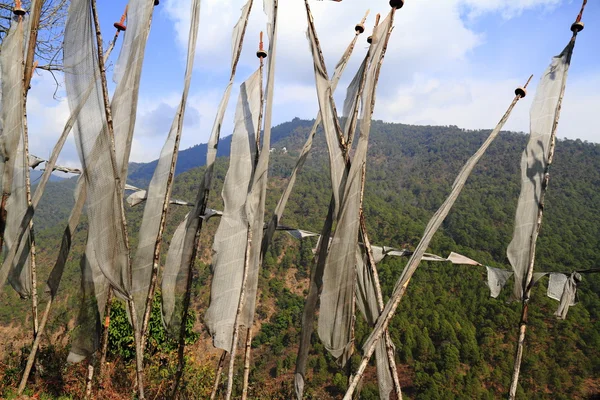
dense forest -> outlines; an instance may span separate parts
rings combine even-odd
[[[510,383],[521,303],[510,302],[510,287],[496,299],[490,298],[485,268],[422,262],[390,326],[405,399],[493,399],[505,397]],[[467,131],[457,127],[413,126],[375,121],[372,126],[365,196],[365,212],[371,243],[410,249],[417,244],[430,217],[445,199],[461,166],[483,142],[489,131]],[[580,303],[571,308],[565,321],[552,316],[559,303],[546,296],[547,277],[534,288],[518,397],[524,399],[600,399],[600,274],[586,274],[578,290]],[[299,241],[280,231],[275,237],[261,273],[251,376],[250,399],[291,399],[293,392],[293,376],[301,317],[311,267],[314,239]],[[519,161],[528,137],[524,133],[502,133],[480,162],[428,250],[443,256],[454,250],[489,266],[509,269],[505,250],[511,238],[520,183]],[[574,140],[558,141],[537,251],[536,270],[568,272],[600,267],[600,145]],[[53,310],[31,387],[43,398],[80,398],[85,389],[85,365],[66,365],[70,334],[78,307],[79,259],[84,247],[86,223],[83,219],[74,238],[74,248],[62,283],[58,303]],[[212,219],[204,230],[194,278],[194,320],[189,321],[187,338],[189,345],[183,395],[189,398],[206,398],[211,391],[218,357],[203,326],[203,315],[209,302],[211,241],[219,221]],[[311,156],[300,176],[283,219],[283,225],[320,232],[331,195],[326,146],[320,133]],[[12,398],[32,340],[21,327],[31,324],[29,301],[19,299],[11,289],[0,294],[0,398]],[[44,281],[55,260],[70,209],[75,178],[50,183],[35,218],[40,297],[44,308]],[[114,300],[109,331],[110,365],[98,398],[131,398],[134,371],[133,340],[123,305]],[[295,119],[274,128],[267,211],[273,211],[313,121]],[[146,354],[147,397],[163,399],[175,369],[175,345],[162,328],[157,296]],[[306,399],[340,398],[347,384],[346,374],[326,352],[315,333],[310,357]],[[205,144],[181,152],[173,197],[193,202],[205,157]],[[383,292],[389,295],[407,260],[388,257],[378,265]],[[222,141],[209,208],[221,209],[220,189],[228,166],[228,141]],[[143,188],[148,183],[153,170],[152,163],[132,165],[129,182]],[[374,366],[369,367],[359,398],[378,399]],[[359,316],[356,329],[356,353],[351,362],[356,368],[361,344],[371,330]],[[165,245],[185,213],[185,207],[171,207]],[[127,209],[131,232],[138,232],[144,206]]]

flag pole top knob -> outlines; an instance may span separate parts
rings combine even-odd
[[[404,5],[404,0],[390,0],[389,3],[391,7],[397,9],[395,10],[402,8]]]
[[[121,22],[116,22],[112,25],[119,31],[126,31],[126,26]]]
[[[520,96],[521,98],[525,98],[527,94],[527,92],[525,88],[523,87],[519,87],[515,89],[515,94],[516,96]]]
[[[379,24],[381,15],[379,13],[376,15],[376,19],[374,29],[375,30]],[[368,37],[367,40],[368,43],[371,44],[373,40],[373,36],[372,35]]]
[[[127,12],[128,6],[126,6],[125,10],[121,17],[119,21],[114,23],[113,25],[119,32],[124,31],[126,31],[126,27],[125,22],[127,16]]]
[[[580,21],[575,21],[571,26],[571,30],[573,33],[577,33],[581,32],[584,28],[584,23]]]
[[[261,30],[260,34],[259,49],[256,54],[258,58],[262,60],[262,59],[267,58],[268,54],[267,53],[264,49],[263,37],[263,33]]]
[[[21,17],[25,15],[26,14],[26,10],[22,8],[21,4],[21,0],[16,0],[15,3],[15,5],[13,9],[13,14],[19,17]]]

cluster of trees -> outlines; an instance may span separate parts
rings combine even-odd
[[[423,263],[416,273],[389,329],[395,345],[401,383],[407,398],[431,399],[504,398],[509,386],[521,303],[509,302],[510,288],[497,299],[490,299],[484,268],[455,266],[441,263]],[[487,131],[466,131],[453,127],[425,127],[375,122],[372,131],[364,208],[372,243],[406,249],[416,245],[430,216],[444,200],[460,167],[486,137]],[[530,310],[530,326],[523,363],[519,398],[590,399],[600,380],[600,274],[586,274],[579,289],[580,303],[571,309],[565,322],[554,319],[557,303],[545,296],[546,281],[542,280],[534,289]],[[297,241],[284,233],[278,233],[266,258],[260,280],[260,297],[257,311],[250,396],[257,398],[292,398],[292,381],[302,312],[315,239]],[[504,252],[511,238],[520,183],[519,160],[527,138],[524,134],[503,133],[484,156],[433,242],[429,251],[445,256],[453,250],[491,266],[509,268]],[[544,224],[538,246],[536,270],[571,272],[600,266],[600,216],[595,212],[600,206],[600,145],[562,139],[557,145],[555,163],[552,168]],[[298,180],[282,224],[319,232],[331,197],[326,150],[322,137],[318,135],[313,152]],[[287,146],[288,154],[273,153],[266,210],[272,211],[313,121],[294,120],[273,129],[277,147]],[[68,205],[72,181],[53,183],[35,223],[40,259],[54,260]],[[315,335],[309,362],[307,398],[339,398],[347,383],[346,372],[329,356]],[[194,286],[195,327],[190,320],[189,338],[204,349],[210,339],[202,327],[203,313],[209,302],[211,243],[218,221],[212,220],[203,233]],[[49,337],[64,329],[75,315],[79,274],[78,259],[84,245],[85,220],[74,237],[74,250],[61,289],[61,302],[54,315]],[[150,395],[160,393],[160,377],[169,375],[174,368],[172,346],[161,327],[158,313],[151,324],[151,343],[147,351]],[[111,361],[127,367],[131,349],[131,338],[123,308],[115,306],[112,320],[122,322],[111,326]],[[187,390],[209,391],[217,362],[198,353],[188,364]],[[26,319],[29,306],[7,291],[0,296],[0,326]],[[384,295],[389,295],[407,260],[390,257],[378,265]],[[193,202],[201,167],[180,173],[172,196]],[[221,209],[220,190],[229,160],[220,158],[215,169],[216,184],[208,206]],[[362,399],[378,398],[373,365],[362,386]],[[171,213],[164,245],[187,210],[179,207]],[[356,327],[357,350],[371,330],[359,316]],[[128,209],[133,233],[142,219],[142,208]],[[135,184],[144,187],[144,176],[139,174]],[[354,367],[360,358],[356,355],[351,359]]]

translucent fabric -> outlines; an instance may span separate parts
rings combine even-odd
[[[453,263],[454,264],[466,265],[477,266],[481,266],[482,264],[465,256],[452,252],[451,252],[447,259],[449,261]]]
[[[57,260],[49,276],[47,283],[49,289],[52,297],[56,296],[64,270],[71,248],[72,242],[72,238],[78,226],[87,195],[84,177],[79,177],[75,191],[75,203],[71,211],[67,226],[64,231]]]
[[[264,96],[265,101],[264,122],[264,127],[260,149],[260,153],[254,173],[252,185],[246,205],[246,212],[250,228],[250,233],[252,240],[249,253],[249,269],[247,279],[245,298],[241,315],[240,324],[248,327],[252,326],[255,312],[259,270],[262,262],[261,245],[264,234],[264,224],[266,193],[270,155],[273,103],[275,80],[276,57],[278,22],[277,23],[278,14],[277,9],[279,0],[264,0],[264,7],[267,17],[269,44],[269,53],[267,75]]]
[[[24,101],[23,94],[24,31],[27,25],[26,18],[13,21],[7,35],[3,40],[0,55],[1,102],[0,109],[0,180],[3,194],[8,196],[5,206],[6,216],[6,223],[4,233],[4,255],[5,261],[0,269],[0,291],[2,291],[7,279],[21,297],[28,297],[32,291],[29,257],[29,227],[27,226],[26,240],[18,241],[17,236],[21,221],[27,210],[26,183],[26,174],[28,167],[28,162],[25,158],[23,136]],[[7,261],[7,253],[12,250],[16,256]]]
[[[24,239],[17,242],[17,237],[21,223],[28,209],[27,188],[28,161],[25,157],[25,148],[22,134],[18,146],[13,156],[14,160],[12,183],[12,192],[6,203],[6,210],[7,214],[6,225],[4,235],[4,242],[7,250],[14,246],[18,246],[15,259],[13,259],[8,280],[11,285],[21,297],[26,298],[30,297],[32,290],[32,283],[30,253],[31,249],[30,244],[30,236],[29,225],[26,229]]]
[[[249,223],[246,213],[246,202],[253,172],[254,157],[261,104],[261,71],[257,70],[241,87],[235,117],[234,131],[231,144],[230,166],[226,175],[222,192],[224,203],[224,211],[214,239],[212,264],[213,274],[210,305],[205,315],[205,321],[213,338],[214,346],[230,352],[232,347],[234,325],[242,287],[243,274],[246,257]]]
[[[550,276],[547,293],[548,297],[552,298],[560,302],[559,306],[554,315],[559,319],[565,320],[570,306],[573,306],[577,304],[577,286],[581,281],[582,277],[579,273],[575,272],[568,276],[561,273],[551,273]]]
[[[0,119],[0,179],[2,179],[2,192],[10,195],[12,188],[13,167],[15,163],[14,156],[23,132],[23,120],[24,104],[23,93],[24,55],[23,51],[24,41],[23,35],[25,22],[21,20],[14,20],[7,34],[3,40],[0,55],[0,84],[1,88]]]
[[[41,164],[47,161],[43,159],[31,154],[29,154],[29,167],[33,169],[34,169]]]
[[[198,32],[200,15],[200,0],[194,0],[191,4],[191,19],[188,42],[187,58],[182,97],[175,115],[166,141],[161,151],[159,159],[147,192],[144,191],[146,203],[140,228],[138,245],[132,268],[132,294],[138,319],[138,327],[142,327],[143,317],[145,312],[146,302],[149,293],[153,269],[157,270],[160,253],[160,247],[166,222],[167,211],[169,206],[175,168],[183,126],[186,105],[192,76]]]
[[[487,272],[487,278],[488,286],[491,292],[490,296],[493,298],[497,298],[499,295],[502,289],[506,284],[508,280],[514,273],[511,271],[486,266]]]
[[[366,255],[364,253],[364,248],[361,247],[356,253],[356,300],[357,306],[363,315],[369,326],[374,326],[380,314],[376,292],[376,282],[371,270],[367,265]],[[390,394],[394,386],[390,365],[387,353],[386,342],[383,340],[379,342],[375,352],[377,373],[377,377],[380,399],[389,399]]]
[[[302,169],[310,151],[318,128],[322,122],[322,116],[320,110],[300,154],[286,186],[279,200],[275,210],[271,218],[268,222],[268,225],[263,243],[263,257],[266,252],[268,244],[271,242],[273,235],[280,222],[299,173]],[[358,36],[356,34],[352,41],[344,53],[336,66],[333,76],[330,83],[332,91],[335,91],[338,83],[346,67],[354,49]]]
[[[88,193],[87,211],[89,224],[86,250],[87,260],[92,272],[89,276],[94,276],[96,288],[109,287],[104,282],[104,275],[124,297],[128,296],[129,289],[128,268],[128,256],[125,244],[125,237],[121,219],[118,192],[111,157],[112,151],[106,121],[95,42],[95,34],[89,2],[82,0],[76,0],[71,3],[65,31],[64,52],[65,81],[70,108],[75,109],[83,98],[87,97],[75,123],[74,130],[75,142],[83,169]],[[92,92],[88,98],[86,91],[93,84]],[[104,298],[106,293],[96,292],[97,296]]]
[[[324,270],[318,326],[319,337],[333,356],[340,359],[341,364],[344,365],[352,353],[353,340],[351,333],[354,316],[354,293],[356,281],[355,259],[358,248],[359,219],[361,204],[361,197],[364,166],[365,168],[377,79],[381,60],[387,44],[387,34],[391,28],[392,19],[388,17],[375,29],[370,50],[372,60],[368,67],[364,84],[362,116],[359,124],[360,134],[355,152],[345,185],[335,232],[331,243]],[[357,91],[363,85],[355,85]]]
[[[72,335],[72,345],[68,358],[68,362],[79,362],[91,355],[98,349],[100,331],[100,316],[95,299],[95,293],[91,271],[85,264],[85,256],[81,259],[82,271],[82,283],[78,323]],[[72,239],[80,220],[86,198],[86,190],[85,179],[82,175],[78,180],[75,192],[75,204],[71,212],[67,226],[64,231],[57,260],[47,280],[47,286],[53,299],[57,294],[71,248]]]
[[[117,169],[123,186],[126,179],[137,111],[138,96],[143,63],[154,7],[154,2],[143,0],[129,0],[127,11],[127,26],[120,53],[112,79],[117,83],[111,104],[115,141]]]
[[[101,317],[104,311],[110,281],[123,297],[128,296],[128,255],[126,250],[124,232],[119,211],[120,203],[111,157],[112,151],[106,121],[95,42],[95,31],[89,2],[85,0],[73,0],[70,5],[65,30],[64,51],[64,68],[66,89],[70,108],[76,117],[74,124],[75,142],[81,162],[87,191],[88,239],[85,254],[81,261],[82,275],[82,296],[76,331],[78,339],[73,344],[69,361],[79,361],[89,355],[96,349]]]
[[[144,190],[137,190],[137,191],[128,196],[126,199],[127,204],[131,207],[134,207],[145,202],[148,198],[148,191]],[[193,207],[195,203],[191,203],[183,200],[175,199],[169,199],[169,204]]]
[[[461,192],[470,174],[477,163],[490,145],[497,136],[508,118],[518,99],[515,98],[507,111],[490,135],[475,154],[468,160],[459,173],[453,184],[451,192],[447,198],[430,220],[426,227],[422,238],[408,262],[395,286],[391,297],[377,322],[375,328],[362,347],[365,354],[365,358],[370,356],[376,344],[381,338],[386,326],[393,315],[403,295],[412,276],[416,270],[430,242],[454,204]]]
[[[209,191],[211,187],[218,145],[225,112],[227,107],[243,43],[245,29],[251,7],[243,7],[241,15],[233,36],[232,45],[232,67],[230,73],[230,79],[217,110],[216,116],[207,146],[207,154],[206,169],[198,190],[194,208],[182,223],[177,229],[178,241],[174,237],[169,248],[165,268],[165,275],[168,270],[170,275],[166,282],[164,278],[162,285],[163,307],[163,320],[170,332],[177,332],[179,327],[185,289],[187,280],[194,262],[193,258],[194,250],[198,240]],[[240,34],[235,34],[239,30]]]
[[[543,189],[544,175],[548,166],[554,128],[558,120],[560,108],[560,99],[565,87],[568,70],[575,41],[571,41],[560,55],[553,58],[551,64],[541,77],[530,111],[530,136],[529,141],[521,159],[521,190],[516,211],[514,231],[512,240],[507,249],[508,258],[515,274],[514,297],[518,299],[522,299],[524,288],[528,285],[527,278],[527,270],[535,255],[535,247],[538,231],[538,217]]]
[[[313,23],[312,16],[307,7],[309,26],[307,34],[313,59],[317,95],[322,121],[323,128],[329,153],[330,170],[335,209],[334,216],[338,215],[343,193],[343,186],[342,181],[344,177],[346,165],[344,153],[341,144],[341,139],[343,135],[339,122],[333,98],[333,92],[326,69],[325,64]]]

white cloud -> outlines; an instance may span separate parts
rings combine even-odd
[[[375,118],[390,121],[419,124],[457,125],[466,128],[491,128],[497,122],[512,99],[512,92],[524,77],[506,74],[496,79],[491,74],[473,73],[473,60],[480,50],[488,51],[485,33],[475,30],[473,21],[485,14],[494,18],[510,19],[530,9],[545,13],[570,0],[420,0],[407,2],[406,6],[396,14],[395,26],[381,74]],[[231,31],[238,19],[244,0],[203,0],[196,68],[181,144],[182,149],[207,141],[212,127],[218,103],[228,79],[231,47]],[[313,68],[306,38],[306,18],[303,1],[281,1],[280,18],[275,96],[274,125],[296,117],[315,118],[318,108],[314,83]],[[141,92],[131,161],[147,161],[158,157],[180,97],[178,82],[174,82],[174,91],[146,96]],[[354,25],[361,20],[368,6],[363,2],[347,0],[341,3],[327,1],[310,3],[327,65],[330,73],[354,35]],[[49,154],[49,143],[55,143],[68,116],[68,107],[64,98],[60,101],[51,100],[55,84],[48,74],[35,77],[28,105],[32,135],[32,151],[43,157]],[[575,137],[598,142],[598,132],[591,120],[600,103],[600,75],[571,74],[559,132],[560,137]],[[245,45],[222,131],[222,137],[231,134],[233,114],[239,83],[259,65],[255,57],[259,31],[267,28],[261,0],[255,0],[248,27]],[[179,62],[183,65],[189,27],[189,0],[165,0],[154,19],[167,18],[175,31],[174,39],[181,55]],[[388,12],[387,0],[371,9],[365,34],[359,38],[354,55],[335,95],[339,110],[346,87],[367,49],[366,38],[371,30],[377,12]],[[521,101],[505,129],[528,131],[528,111],[532,95]],[[79,162],[71,138],[59,160],[64,164],[75,165]],[[539,73],[547,65],[539,65]],[[534,93],[534,81],[529,92]],[[152,81],[143,84],[151,87]]]
[[[39,75],[34,75],[32,82],[32,88],[29,93],[27,105],[28,119],[29,142],[30,152],[40,157],[47,159],[50,155],[54,145],[63,131],[66,122],[70,114],[68,104],[61,87],[57,88],[56,83],[49,74],[44,73]],[[74,142],[71,135],[65,144],[58,161],[59,164],[69,166],[75,166],[79,164]],[[56,99],[52,96],[58,88]]]
[[[494,12],[500,12],[504,18],[511,18],[520,14],[527,9],[535,8],[537,7],[552,8],[558,6],[561,2],[561,0],[520,0],[516,1],[496,0],[461,0],[461,3],[470,8],[469,13],[469,17],[475,17],[485,13]]]
[[[475,50],[486,43],[484,35],[469,28],[469,21],[486,13],[499,14],[502,18],[510,19],[529,9],[548,11],[560,4],[562,0],[421,0],[407,3],[403,9],[396,13],[395,30],[391,39],[380,81],[376,117],[384,120],[414,123],[422,122],[458,125],[469,128],[492,127],[502,114],[512,96],[513,87],[518,83],[516,78],[504,78],[494,81],[469,78],[470,58]],[[274,124],[296,116],[313,119],[317,110],[312,63],[306,39],[306,19],[303,1],[280,1],[280,14]],[[239,11],[246,0],[206,0],[201,11],[201,39],[198,48],[200,54],[210,54],[210,58],[200,57],[196,65],[199,70],[215,70],[229,64],[231,31],[239,16]],[[361,20],[367,8],[363,2],[310,2],[328,69],[332,71],[339,57],[352,38],[354,25]],[[238,73],[239,81],[257,64],[253,55],[257,43],[258,31],[265,28],[265,19],[260,0],[255,0],[247,32],[245,49],[241,59],[242,67]],[[373,8],[367,22],[367,33],[360,37],[353,57],[336,95],[336,102],[341,104],[344,90],[367,47],[365,41],[378,11],[388,13],[387,2],[383,2],[380,9]],[[189,15],[178,11],[189,7],[189,0],[168,0],[166,10],[180,10],[166,14],[174,21],[179,47],[185,49],[189,25]],[[515,116],[506,128],[521,130],[527,130],[526,112]],[[210,88],[224,87],[227,77],[225,73],[221,80],[211,79]]]

